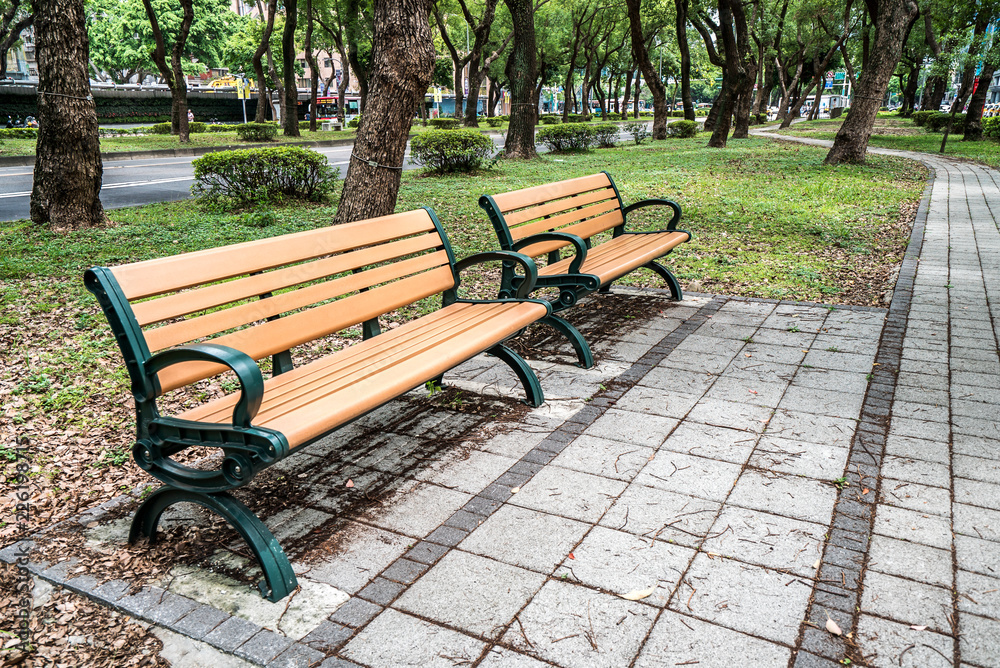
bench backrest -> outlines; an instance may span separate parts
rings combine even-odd
[[[500,239],[501,246],[506,249],[519,240],[537,233],[553,231],[570,233],[585,239],[623,224],[622,205],[619,193],[610,176],[605,172],[495,195],[483,195],[479,201],[481,207],[487,211]],[[519,252],[535,257],[566,246],[566,241],[548,241],[524,247]]]
[[[257,361],[361,323],[455,286],[452,250],[436,216],[428,208],[409,212],[110,268],[94,268],[86,273],[87,286],[98,296],[122,348],[134,382],[144,360],[157,351],[192,342],[211,342],[238,349]],[[189,362],[168,367],[158,374],[160,393],[221,373],[226,368],[213,363]]]

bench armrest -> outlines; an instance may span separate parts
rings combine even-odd
[[[674,201],[663,199],[646,199],[632,204],[622,209],[623,217],[626,217],[631,211],[648,206],[667,206],[673,209],[673,215],[671,219],[668,223],[664,231],[675,231],[678,223],[681,217],[681,207]],[[624,222],[621,229],[624,231]]]
[[[527,246],[546,241],[566,241],[572,244],[575,249],[575,256],[571,262],[569,269],[567,273],[574,274],[580,273],[580,269],[586,258],[587,252],[587,248],[583,239],[576,235],[563,232],[543,232],[526,237],[518,241],[512,246],[512,250],[517,251]]]
[[[455,263],[453,267],[456,283],[452,291],[457,297],[457,292],[460,282],[460,272],[470,266],[490,261],[518,262],[524,269],[524,279],[518,287],[516,295],[517,299],[525,299],[534,290],[537,279],[537,268],[535,262],[530,257],[516,252],[500,250],[477,253],[467,257]]]
[[[241,384],[241,396],[234,408],[232,422],[235,427],[249,428],[261,405],[263,393],[263,378],[259,367],[251,357],[240,351],[230,347],[211,343],[200,343],[166,350],[152,356],[144,365],[146,372],[151,376],[163,369],[177,363],[193,361],[210,362],[225,365],[235,372]]]

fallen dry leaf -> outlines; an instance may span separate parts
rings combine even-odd
[[[353,488],[355,485],[353,481],[354,480],[349,479],[346,484],[345,486],[348,488]]]
[[[518,486],[511,488],[511,493],[514,494],[518,493],[520,491],[520,487]]]
[[[842,636],[842,631],[835,621],[828,617],[826,624],[826,630],[832,634],[838,636]]]
[[[911,625],[910,628],[917,631],[922,631],[927,629],[927,626],[921,625]]]
[[[656,586],[654,585],[653,587],[645,590],[634,590],[622,596],[623,599],[634,601],[640,600],[650,596],[654,593]]]

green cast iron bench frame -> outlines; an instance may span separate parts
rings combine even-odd
[[[528,299],[537,275],[532,259],[508,251],[480,253],[457,262],[441,224],[432,210],[426,209],[110,268],[96,266],[85,273],[86,286],[98,299],[121,350],[135,397],[137,435],[132,454],[137,464],[164,484],[143,501],[131,522],[130,543],[142,536],[155,540],[160,514],[175,503],[191,501],[224,517],[244,539],[262,568],[261,594],[275,602],[296,589],[297,579],[280,544],[255,514],[228,492],[245,485],[260,471],[395,398],[430,381],[440,382],[445,372],[479,353],[488,352],[509,365],[524,387],[529,405],[540,406],[544,397],[538,379],[526,362],[501,342],[552,312],[547,301]],[[486,260],[519,264],[524,279],[513,293],[489,301],[458,298],[461,271]],[[159,414],[157,397],[228,371],[236,374],[241,390],[169,417]],[[360,324],[364,341],[303,365],[292,364],[291,349]],[[443,307],[382,334],[378,316],[440,293]],[[202,461],[218,465],[209,470],[191,467],[174,457],[199,445],[222,455]],[[265,381],[258,361],[271,357],[273,376]]]
[[[677,202],[663,199],[647,199],[625,206],[612,177],[606,172],[495,195],[482,195],[478,203],[487,213],[503,250],[519,252],[534,258],[546,256],[547,264],[539,269],[534,288],[557,288],[560,296],[552,302],[553,314],[541,320],[566,336],[573,346],[581,366],[589,368],[594,364],[589,345],[575,327],[555,314],[576,304],[580,298],[596,291],[607,292],[615,280],[641,267],[651,269],[666,282],[673,299],[680,300],[684,297],[679,282],[658,260],[692,237],[689,231],[676,229],[682,213]],[[663,231],[635,232],[625,230],[629,212],[649,206],[667,206],[673,211],[672,216]],[[501,294],[507,297],[515,294],[528,277],[518,274],[515,263],[504,263]],[[595,243],[594,236],[611,230],[612,238]],[[561,258],[561,251],[570,248],[572,256]]]

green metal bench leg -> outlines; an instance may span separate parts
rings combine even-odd
[[[603,285],[598,289],[598,294],[610,294],[612,284],[611,282]]]
[[[486,351],[507,364],[515,373],[524,388],[527,397],[525,403],[533,407],[539,407],[544,401],[544,395],[538,379],[534,372],[521,356],[506,346],[499,344]]]
[[[554,328],[566,337],[572,345],[577,355],[579,362],[579,366],[590,370],[594,365],[594,359],[588,344],[582,335],[574,326],[564,319],[554,315],[550,315],[539,321]]]
[[[665,267],[654,261],[652,261],[644,266],[652,270],[656,273],[666,282],[671,293],[672,298],[677,301],[683,300],[683,295],[681,287],[676,278]]]
[[[225,492],[206,494],[164,486],[152,493],[138,508],[132,522],[129,537],[130,545],[144,535],[151,542],[156,541],[156,529],[162,513],[169,507],[177,503],[186,502],[198,504],[220,515],[240,534],[256,558],[266,579],[257,584],[264,597],[273,602],[283,599],[298,586],[297,579],[285,553],[278,542],[262,522],[239,500]]]

